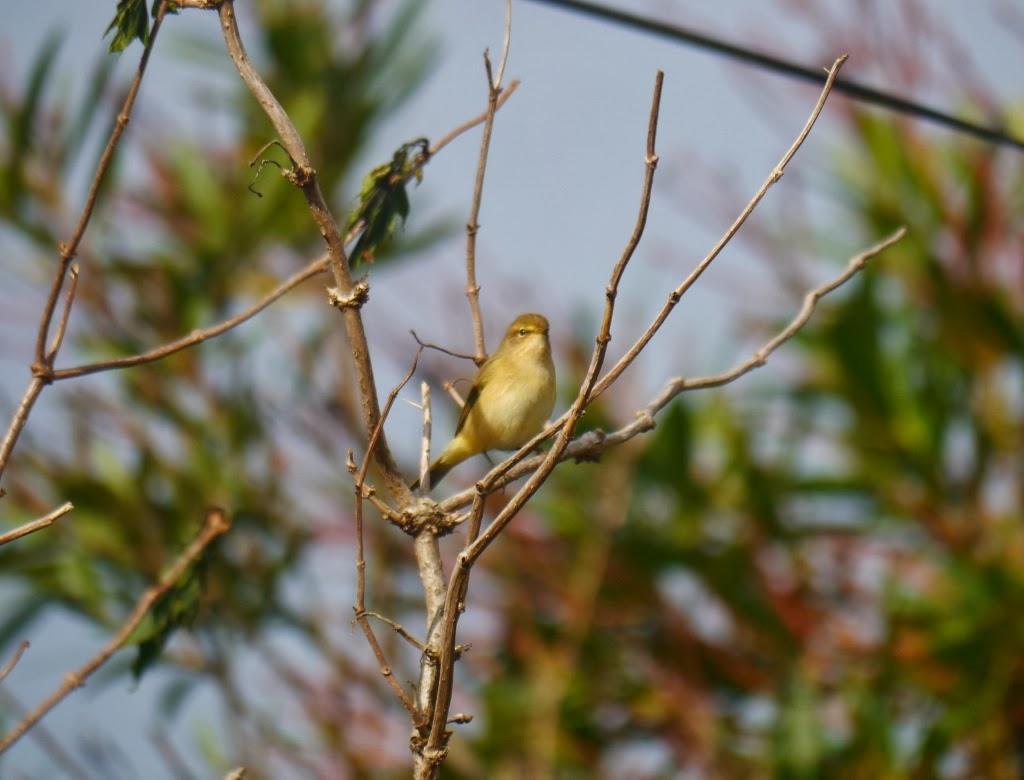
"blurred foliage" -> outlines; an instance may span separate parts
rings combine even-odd
[[[674,777],[683,767],[702,777],[857,778],[1015,778],[1024,773],[1024,271],[1024,212],[1011,206],[1024,190],[1024,169],[1011,154],[959,139],[929,136],[907,123],[852,110],[849,139],[837,164],[843,194],[866,245],[906,223],[910,234],[823,307],[790,348],[801,356],[798,380],[775,390],[688,397],[664,412],[654,433],[629,453],[611,452],[600,465],[558,470],[543,505],[513,533],[490,569],[504,598],[504,635],[491,639],[498,660],[480,673],[484,725],[458,777]]]
[[[1024,209],[1024,169],[1010,154],[853,109],[835,169],[852,222],[828,233],[873,241],[905,223],[910,235],[822,307],[787,352],[798,359],[795,380],[684,398],[663,413],[654,432],[606,454],[600,463],[563,466],[475,573],[460,640],[474,644],[458,669],[456,700],[477,718],[454,738],[445,771],[448,777],[700,777],[1013,778],[1024,772]],[[170,629],[182,624],[160,659],[178,673],[165,685],[157,718],[174,719],[199,683],[215,686],[229,709],[226,742],[213,727],[198,727],[195,750],[217,770],[244,759],[267,777],[404,777],[408,724],[327,585],[352,580],[340,565],[352,543],[343,452],[361,433],[345,375],[345,345],[323,314],[322,298],[296,291],[286,321],[270,312],[238,332],[152,365],[64,384],[65,434],[43,438],[31,425],[6,480],[7,504],[40,514],[62,499],[75,502],[74,520],[0,550],[0,572],[23,586],[0,618],[0,642],[7,649],[54,606],[110,627],[198,530],[206,504],[230,507],[235,528],[140,630],[136,670],[155,662]],[[135,353],[227,316],[320,248],[303,200],[283,181],[261,183],[262,200],[245,192],[248,161],[273,133],[247,94],[235,86],[209,100],[236,128],[231,142],[147,132],[141,151],[147,176],[107,188],[86,248],[74,331],[80,356],[109,357]],[[368,0],[329,15],[320,3],[253,2],[261,67],[302,133],[325,190],[337,202],[376,123],[406,99],[431,61],[410,2],[381,19]],[[20,93],[0,92],[5,135],[0,158],[0,217],[47,261],[23,270],[28,279],[49,272],[57,231],[76,202],[62,184],[92,150],[85,142],[116,91],[106,59],[93,68],[78,102],[47,103],[60,40],[44,43]],[[348,224],[369,224],[354,258],[381,252],[409,209],[405,185],[421,165],[413,142],[367,176]],[[369,522],[369,587],[374,608],[414,629],[422,623],[422,598],[405,537]],[[415,677],[416,654],[389,632],[379,635],[402,680]],[[585,418],[586,427],[611,427],[629,415],[606,396]],[[588,348],[577,346],[559,361],[567,397],[585,366]],[[226,69],[219,41],[193,41],[188,53]],[[115,229],[127,217],[138,227],[129,238]]]
[[[314,551],[352,534],[335,507],[341,495],[347,517],[351,492],[343,467],[345,446],[360,435],[359,416],[349,394],[343,333],[325,305],[322,285],[315,281],[289,295],[286,318],[271,313],[230,334],[145,367],[72,381],[47,397],[63,406],[56,436],[42,435],[46,422],[30,424],[6,475],[5,518],[21,510],[27,516],[57,496],[75,503],[74,521],[0,550],[0,569],[10,589],[7,607],[0,615],[0,646],[11,647],[55,608],[112,629],[198,532],[209,504],[227,507],[234,520],[232,531],[160,602],[133,638],[139,652],[117,670],[140,674],[161,660],[178,669],[162,698],[164,718],[176,715],[199,681],[216,685],[240,726],[229,728],[235,747],[221,748],[219,756],[287,742],[285,733],[268,734],[259,696],[247,697],[235,660],[279,635],[298,636],[346,680],[346,698],[362,689],[376,696],[376,676],[351,670],[316,613],[329,607],[309,568]],[[105,186],[79,258],[83,271],[64,365],[137,353],[227,318],[323,250],[302,196],[280,176],[262,183],[263,199],[248,193],[249,160],[274,132],[234,73],[219,39],[182,39],[171,19],[165,25],[162,42],[201,63],[211,78],[191,118],[143,100],[132,123],[145,131],[130,135]],[[435,58],[429,36],[414,31],[421,4],[282,2],[246,3],[255,34],[247,43],[304,138],[323,190],[345,216],[356,162],[379,123],[415,89]],[[81,206],[81,192],[66,184],[90,169],[124,91],[112,76],[112,58],[102,54],[73,98],[58,86],[61,36],[46,38],[23,84],[0,86],[0,221],[24,245],[24,264],[11,269],[32,284],[48,284],[58,242]],[[146,4],[120,2],[113,25],[115,49],[146,35]],[[390,243],[382,252],[394,257],[437,236],[431,232]],[[344,756],[348,733],[327,722],[323,738]],[[189,121],[217,125],[220,117],[232,132],[186,132]],[[286,373],[266,365],[286,364]]]

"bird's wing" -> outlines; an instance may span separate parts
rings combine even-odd
[[[482,389],[489,378],[491,362],[489,358],[480,369],[475,379],[472,387],[462,407],[457,423],[454,436],[458,436],[470,412],[479,398]]]

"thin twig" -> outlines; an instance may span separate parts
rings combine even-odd
[[[89,189],[83,209],[69,239],[61,244],[60,262],[41,319],[36,341],[35,360],[42,363],[45,359],[45,347],[49,329],[63,282],[72,258],[76,255],[80,243],[91,219],[103,180],[112,162],[116,149],[130,118],[151,53],[167,10],[167,0],[162,0],[158,6],[154,21],[134,76],[121,109],[116,118],[106,146],[100,158]]]
[[[716,258],[742,226],[773,185],[782,178],[785,168],[806,139],[821,112],[838,76],[839,71],[847,59],[847,54],[835,60],[828,72],[828,76],[816,103],[800,132],[751,199],[715,245],[680,285],[670,293],[667,300],[650,326],[598,383],[594,391],[593,398],[599,397],[635,359],[658,330],[678,302]]]
[[[132,112],[150,56],[166,13],[167,0],[161,0],[156,12],[153,24],[125,99],[117,115],[105,148],[97,164],[80,217],[68,240],[60,244],[60,258],[40,319],[36,339],[32,369],[33,378],[23,396],[0,445],[0,477],[4,471],[11,453],[34,405],[45,385],[52,381],[52,368],[62,337],[54,340],[55,349],[47,353],[46,344],[54,313],[66,275],[92,216],[102,183],[110,167],[117,147]],[[73,291],[67,302],[67,310],[62,318],[65,328],[73,297]]]
[[[296,127],[251,62],[241,39],[233,9],[233,2],[226,0],[218,8],[222,31],[228,52],[242,79],[273,125],[282,144],[292,161],[292,181],[302,191],[314,220],[328,248],[329,265],[335,281],[334,294],[340,299],[346,299],[352,294],[354,286],[341,232],[320,188],[317,176]],[[365,426],[369,432],[377,427],[381,417],[367,338],[359,306],[342,306],[342,314],[357,375]],[[399,472],[385,438],[382,433],[375,454],[388,490],[402,505],[412,500],[409,490]]]
[[[16,649],[13,655],[4,665],[0,670],[0,682],[2,682],[11,672],[20,660],[25,651],[29,648],[30,642],[24,639]]]
[[[421,405],[423,421],[422,426],[421,451],[419,475],[421,495],[427,495],[430,491],[430,447],[432,424],[430,387],[424,380],[421,384]]]
[[[226,513],[220,509],[213,509],[208,512],[201,532],[187,547],[159,581],[142,595],[129,616],[112,638],[93,658],[76,671],[66,675],[63,683],[45,700],[32,711],[0,741],[0,755],[4,752],[71,692],[84,685],[88,678],[103,665],[126,643],[157,601],[167,593],[213,541],[230,529],[231,523]]]
[[[419,347],[408,372],[389,394],[381,414],[368,440],[367,450],[363,457],[361,465],[356,472],[350,455],[350,469],[354,471],[355,480],[354,487],[355,500],[354,505],[356,539],[356,564],[357,586],[356,601],[353,607],[355,618],[363,632],[379,664],[380,671],[415,723],[419,721],[418,710],[411,696],[397,679],[369,622],[365,603],[366,581],[365,571],[366,567],[363,523],[363,499],[365,495],[365,481],[374,450],[381,438],[384,424],[398,395],[414,374],[423,348]]]
[[[428,154],[432,157],[459,136],[487,120],[488,110],[484,112],[458,126],[443,136],[430,147]],[[496,107],[500,109],[520,85],[519,80],[513,80],[504,88],[498,98]]]
[[[419,346],[429,349],[432,349],[457,358],[471,360],[475,361],[476,358],[472,355],[456,352],[440,346],[436,344],[422,341],[418,336],[414,330],[410,330],[410,333]]]
[[[44,516],[29,522],[10,531],[0,535],[0,546],[4,545],[39,530],[49,527],[59,518],[73,510],[73,503],[67,502]]]
[[[206,328],[194,330],[187,335],[140,354],[56,370],[53,374],[53,380],[62,380],[99,372],[130,367],[157,361],[183,350],[218,336],[240,325],[255,316],[288,292],[309,279],[326,271],[328,261],[327,256],[323,255],[295,273],[257,301],[237,314],[222,322]]]
[[[443,387],[446,392],[452,399],[460,410],[464,406],[465,401],[455,387],[455,382],[459,380],[453,380],[444,383]]]
[[[79,277],[79,266],[73,263],[70,267],[70,274],[71,278],[65,298],[65,302],[55,335],[45,357],[46,362],[51,366],[63,342],[69,320],[71,309],[73,304]]]
[[[479,366],[486,360],[487,354],[482,318],[479,302],[480,287],[476,278],[476,237],[480,226],[478,220],[481,204],[483,186],[497,105],[499,90],[494,84],[491,75],[491,66],[488,54],[485,50],[484,60],[488,86],[488,104],[484,122],[470,214],[466,227],[466,286],[465,290],[471,314],[475,348],[475,362]]]
[[[387,624],[401,637],[414,647],[420,651],[424,651],[425,647],[424,643],[417,639],[411,634],[400,624],[393,620],[373,611],[365,611],[363,614],[378,620]]]
[[[508,59],[511,39],[512,0],[506,0],[506,7],[502,50],[497,74],[491,83],[491,88],[496,91],[500,91]]]
[[[472,565],[545,481],[567,447],[576,424],[585,409],[611,339],[611,324],[618,287],[624,272],[642,236],[646,223],[657,162],[656,137],[664,73],[657,71],[648,126],[645,160],[645,171],[636,223],[624,250],[613,268],[605,294],[604,314],[588,369],[577,395],[551,448],[545,455],[541,465],[498,514],[489,526],[459,554],[447,590],[443,616],[444,621],[437,690],[434,700],[430,733],[423,754],[428,761],[438,762],[443,759],[447,740],[446,728],[451,702],[455,656],[455,638],[459,616],[464,608],[464,601]],[[482,485],[478,493],[486,492],[486,485]]]
[[[33,407],[46,384],[45,380],[40,376],[34,374],[27,387],[11,420],[3,440],[0,444],[0,475],[1,477],[20,434],[24,428]]]
[[[679,377],[668,380],[661,392],[635,414],[632,422],[612,432],[590,431],[572,442],[561,456],[561,460],[580,459],[592,459],[611,447],[620,445],[636,436],[651,430],[655,426],[654,417],[680,393],[726,385],[764,364],[771,353],[796,334],[809,320],[818,301],[851,279],[869,261],[899,241],[906,233],[906,228],[901,227],[891,235],[852,258],[841,274],[805,295],[801,308],[787,326],[758,349],[752,356],[725,372],[690,379]],[[535,470],[544,461],[544,456],[534,456],[518,463],[491,484],[492,489],[497,489]],[[475,487],[453,495],[438,504],[435,511],[450,514],[471,504],[480,493]]]
[[[137,355],[92,363],[53,371],[52,380],[57,381],[102,371],[125,368],[156,361],[182,350],[218,336],[247,321],[287,293],[307,280],[328,270],[329,256],[325,254],[312,261],[246,309],[221,323],[204,329],[194,331],[188,335]],[[462,134],[483,122],[487,116],[486,111],[451,130],[430,148],[429,156],[433,157],[445,146]],[[519,81],[513,81],[502,92],[498,100],[499,109],[518,86]],[[361,232],[364,226],[360,224],[352,227],[344,237],[345,246],[351,243]],[[453,352],[433,344],[424,345],[457,357],[473,360],[473,356]],[[219,6],[221,0],[213,0],[201,6],[196,5],[190,6],[214,9]],[[281,143],[275,139],[263,146],[261,153],[272,145]]]
[[[834,62],[822,91],[807,121],[796,138],[758,190],[720,240],[691,273],[669,296],[667,302],[646,331],[595,386],[591,396],[591,401],[600,396],[632,362],[653,336],[683,295],[717,256],[762,199],[769,188],[781,177],[785,167],[809,133],[829,94],[839,69],[848,58],[844,55]],[[478,485],[508,484],[501,476],[514,467],[530,454],[534,449],[561,429],[570,413],[566,412],[517,451],[490,471]]]

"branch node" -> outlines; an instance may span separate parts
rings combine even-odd
[[[54,370],[52,366],[44,362],[38,361],[34,361],[30,367],[31,375],[35,378],[41,380],[46,385],[52,384],[54,380]]]
[[[637,416],[640,430],[645,432],[652,430],[656,427],[656,420],[649,410],[644,409],[637,412]]]
[[[367,280],[364,278],[355,283],[348,295],[343,295],[337,287],[327,287],[328,299],[329,303],[340,310],[344,310],[350,308],[359,310],[369,299],[369,286]]]
[[[285,178],[299,188],[303,189],[313,182],[316,176],[316,170],[310,166],[295,163],[290,171],[284,172]]]
[[[83,687],[85,681],[82,675],[74,672],[69,672],[64,677],[65,686],[69,689],[74,689]]]

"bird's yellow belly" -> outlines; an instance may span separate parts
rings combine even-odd
[[[517,449],[541,430],[552,412],[554,404],[554,384],[545,372],[537,371],[519,375],[519,380],[512,385],[498,386],[492,385],[484,387],[474,410],[467,421],[468,433],[475,441],[488,444],[479,449]]]

